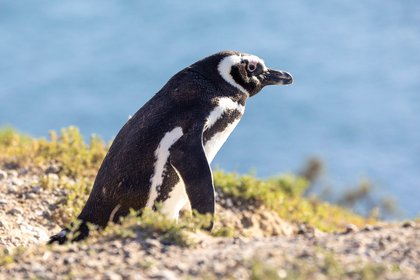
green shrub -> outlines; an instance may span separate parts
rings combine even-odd
[[[82,136],[77,128],[72,126],[61,130],[61,134],[57,134],[54,130],[50,132],[50,141],[43,138],[37,139],[32,138],[17,132],[10,128],[4,128],[0,130],[0,162],[19,166],[46,167],[52,164],[57,164],[60,168],[60,174],[70,176],[74,178],[87,176],[94,177],[106,153],[107,147],[101,139],[95,136],[92,136],[89,144],[85,144]]]
[[[57,202],[58,210],[55,211],[54,216],[58,222],[67,223],[78,214],[86,201],[98,169],[109,147],[99,138],[92,135],[89,145],[85,143],[82,136],[76,127],[69,127],[61,130],[61,134],[51,131],[49,141],[43,138],[35,139],[17,132],[10,128],[0,129],[0,165],[8,165],[24,167],[35,169],[47,169],[51,164],[59,167],[59,180],[52,180],[50,175],[46,175],[41,178],[41,185],[50,190],[62,189],[65,193]],[[303,197],[304,192],[308,187],[308,181],[301,177],[291,174],[286,174],[278,177],[262,180],[250,175],[241,175],[216,171],[214,177],[216,189],[225,195],[241,201],[245,204],[262,204],[278,213],[280,217],[286,220],[299,223],[305,223],[324,231],[333,231],[340,230],[346,225],[350,223],[361,226],[368,222],[373,223],[374,219],[368,220],[352,213],[344,208],[314,199]],[[220,235],[232,235],[232,229],[223,228],[216,231]],[[154,223],[160,220],[149,220]]]
[[[194,240],[190,236],[190,232],[208,226],[212,218],[208,215],[200,215],[196,213],[192,216],[184,218],[178,221],[173,220],[162,214],[160,210],[154,211],[149,208],[145,208],[140,216],[137,211],[131,210],[129,215],[121,219],[121,224],[112,224],[107,227],[105,231],[105,236],[112,239],[114,238],[127,237],[133,238],[137,236],[137,233],[142,234],[141,238],[148,237],[153,237],[157,238],[166,244],[175,244],[184,247],[189,247],[195,244]]]
[[[249,175],[240,175],[233,173],[225,173],[221,171],[214,172],[215,187],[228,196],[248,202],[258,204],[262,204],[278,213],[280,217],[286,220],[299,223],[305,223],[309,225],[328,232],[342,230],[347,224],[351,223],[361,227],[368,222],[373,223],[372,219],[369,220],[353,213],[344,208],[314,199],[307,198],[302,196],[308,186],[308,182],[303,178],[290,174],[286,174],[279,177],[265,180],[258,179]]]

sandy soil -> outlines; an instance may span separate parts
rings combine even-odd
[[[190,235],[196,245],[187,248],[166,244],[155,238],[147,238],[139,231],[136,237],[111,239],[103,237],[94,238],[82,243],[63,246],[46,246],[45,243],[50,235],[59,231],[60,227],[54,221],[53,216],[59,205],[59,199],[64,194],[62,190],[47,191],[40,186],[39,181],[40,174],[31,170],[19,170],[0,170],[0,244],[3,253],[0,257],[0,279],[189,279],[201,278],[210,279],[230,278],[235,279],[370,279],[420,279],[420,224],[413,222],[386,224],[359,229],[350,225],[345,233],[326,234],[302,225],[292,225],[263,207],[241,206],[227,198],[219,198],[218,212],[221,218],[219,222],[231,226],[244,237],[229,238],[213,237],[199,232]],[[9,251],[13,253],[13,260],[5,261]]]

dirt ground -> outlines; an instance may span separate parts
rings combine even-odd
[[[420,279],[420,224],[412,221],[372,226],[360,229],[350,224],[345,232],[328,234],[300,225],[290,224],[263,207],[240,207],[228,198],[220,197],[217,209],[220,218],[219,223],[229,225],[240,237],[212,237],[201,232],[189,233],[195,245],[188,247],[166,244],[155,238],[146,238],[140,233],[133,237],[109,239],[103,238],[93,238],[81,243],[62,246],[45,246],[49,236],[59,231],[60,227],[54,222],[53,213],[60,206],[57,202],[62,195],[62,190],[47,191],[39,185],[39,174],[25,169],[19,170],[0,170],[0,279],[219,279],[225,278],[230,279]]]

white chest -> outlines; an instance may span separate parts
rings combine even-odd
[[[237,119],[226,127],[223,131],[217,133],[211,138],[206,143],[204,147],[207,159],[209,163],[210,164],[222,146],[224,144],[231,133],[237,125],[241,119]]]
[[[233,111],[237,112],[233,118],[227,121],[226,125],[222,125],[215,133],[213,132],[209,139],[205,142],[204,147],[207,159],[210,164],[220,149],[227,139],[239,122],[244,112],[244,106],[236,102],[229,98],[225,97],[218,100],[218,104],[209,115],[205,126],[205,130],[211,130],[213,127],[218,125],[218,121],[221,121],[222,117],[229,111]]]

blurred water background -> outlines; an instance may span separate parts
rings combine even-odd
[[[36,136],[47,136],[49,131],[72,125],[78,126],[87,139],[93,132],[110,141],[129,117],[157,91],[173,74],[199,59],[221,50],[232,49],[255,54],[265,59],[267,65],[291,72],[295,78],[294,86],[267,88],[248,102],[245,116],[214,161],[214,165],[225,170],[246,173],[253,169],[259,177],[266,177],[289,171],[298,171],[308,157],[315,156],[326,162],[326,173],[321,184],[332,186],[336,192],[343,192],[364,178],[373,181],[378,193],[395,197],[405,218],[419,216],[420,186],[420,2],[416,0],[318,1],[303,0],[293,1],[101,1],[97,0],[51,1],[0,1],[0,125],[11,125],[21,131]]]

